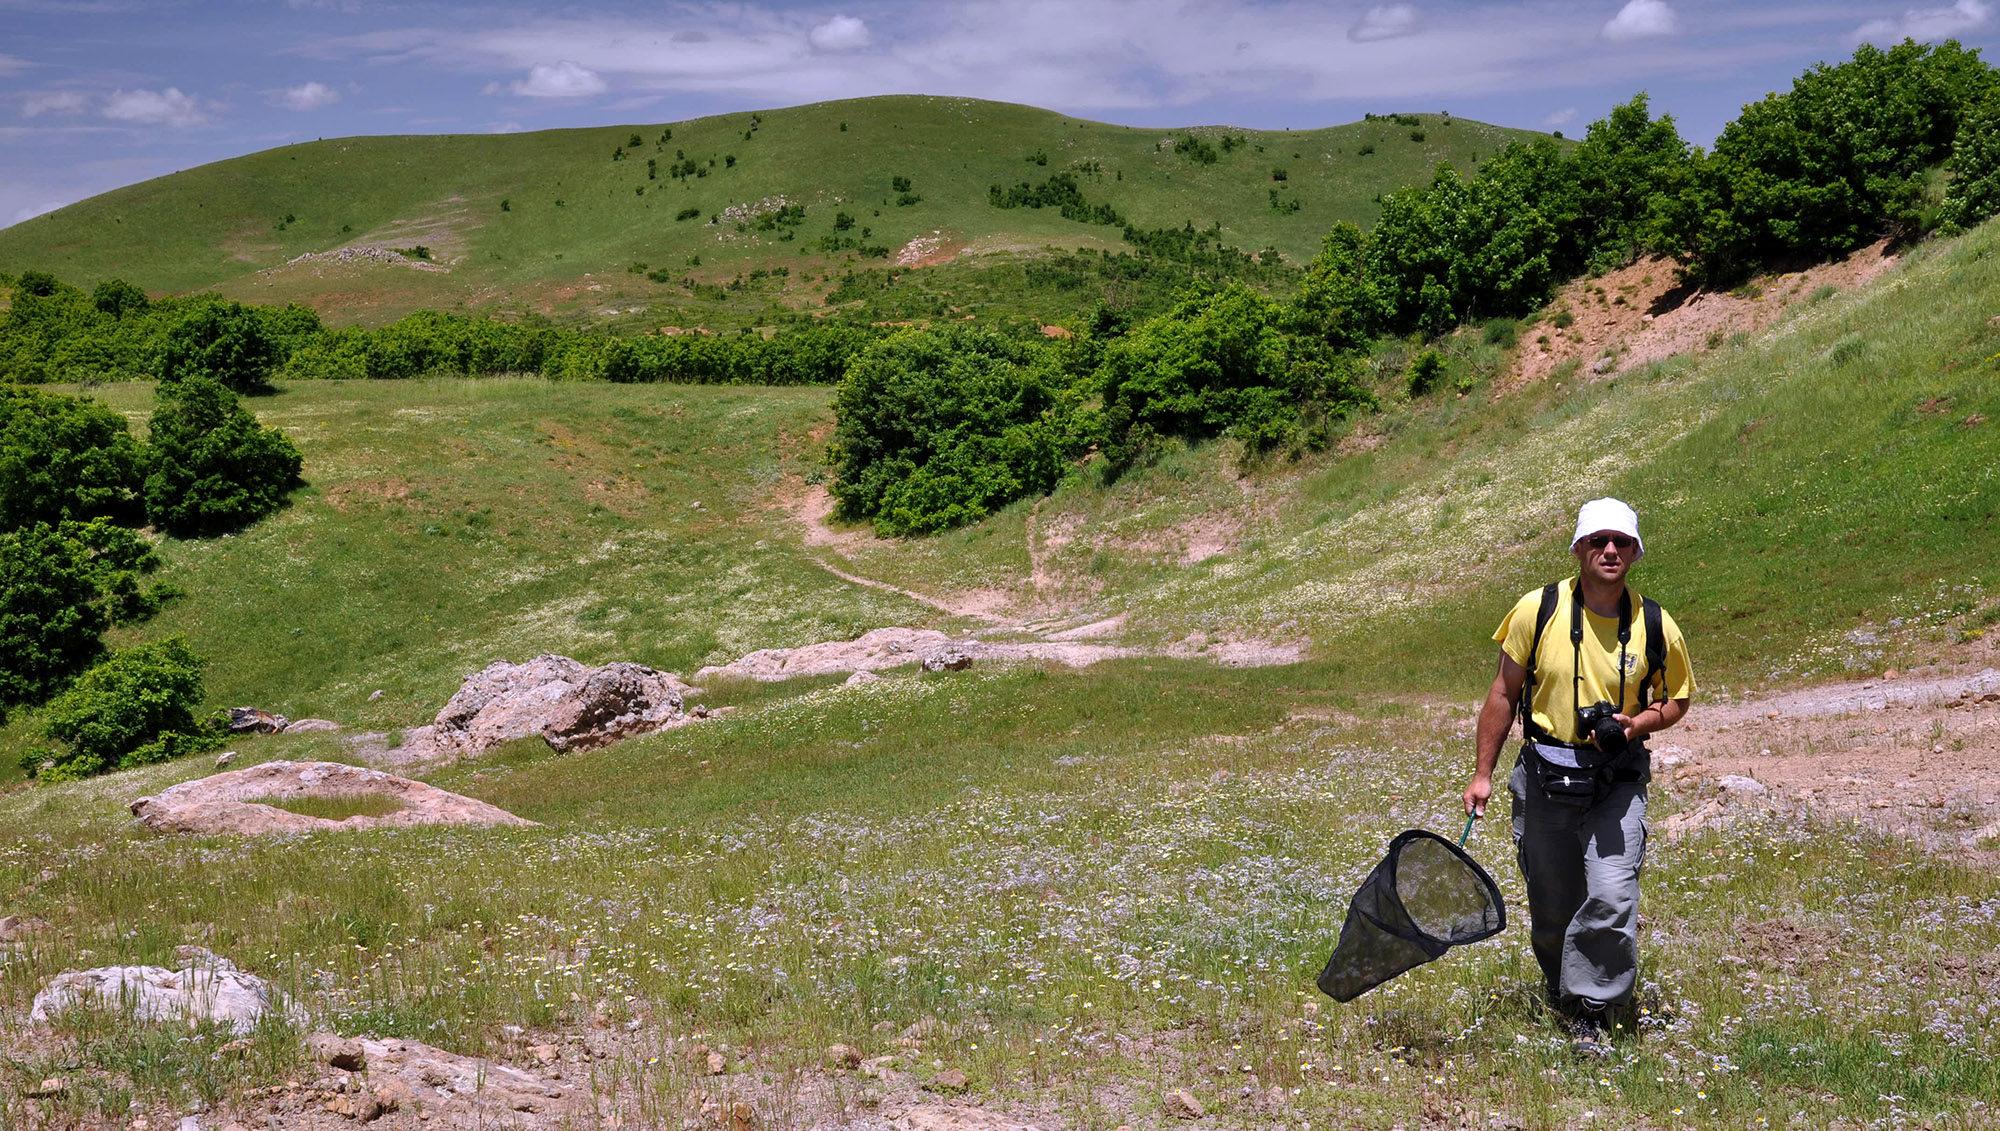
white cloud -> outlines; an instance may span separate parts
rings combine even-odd
[[[523,132],[526,128],[521,122],[509,120],[489,124],[486,128],[486,133],[499,134],[506,134]]]
[[[868,46],[871,41],[870,33],[865,23],[860,19],[843,15],[836,15],[827,21],[812,28],[808,34],[808,40],[813,48],[820,51],[837,52],[856,50]]]
[[[578,98],[594,96],[605,92],[609,87],[598,73],[576,62],[564,60],[553,64],[537,63],[530,66],[527,79],[506,84],[505,90],[516,95],[538,98]],[[494,86],[488,86],[488,93],[493,92]]]
[[[28,94],[20,101],[19,112],[23,118],[35,118],[45,113],[62,114],[73,114],[86,110],[89,100],[85,94],[75,91],[47,91]]]
[[[308,82],[288,88],[275,95],[277,104],[295,111],[310,111],[326,107],[340,101],[340,93],[315,80]]]
[[[108,97],[103,108],[103,116],[116,120],[181,128],[197,125],[207,120],[208,112],[198,100],[174,87],[169,87],[162,91],[138,90],[130,91],[118,90]]]
[[[1948,7],[1906,10],[1899,19],[1877,19],[1864,24],[1852,34],[1855,41],[1889,45],[1908,38],[1923,42],[1952,38],[1986,25],[1993,17],[1993,6],[1983,0],[1958,0]]]
[[[1664,0],[1630,0],[1603,28],[1603,38],[1618,42],[1676,34],[1679,29],[1677,16]]]
[[[1390,4],[1371,7],[1348,29],[1348,38],[1356,42],[1371,42],[1402,37],[1414,34],[1418,30],[1420,19],[1417,9],[1411,4]]]
[[[11,75],[27,70],[32,64],[28,61],[12,55],[0,54],[0,75]]]
[[[1557,127],[1565,125],[1573,121],[1578,117],[1580,112],[1577,107],[1572,106],[1553,112],[1542,119],[1542,124],[1547,127]]]

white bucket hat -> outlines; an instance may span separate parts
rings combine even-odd
[[[1571,544],[1572,549],[1587,536],[1600,532],[1613,532],[1628,535],[1637,543],[1637,552],[1633,558],[1634,562],[1644,554],[1644,544],[1640,537],[1636,512],[1624,501],[1607,497],[1590,500],[1580,507]]]

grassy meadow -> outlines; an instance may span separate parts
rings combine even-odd
[[[923,1078],[957,1068],[972,1101],[1056,1128],[1164,1127],[1164,1095],[1185,1088],[1208,1108],[1202,1127],[1987,1127],[2000,1096],[1993,1007],[2000,887],[1991,873],[1864,829],[1763,816],[1652,847],[1643,908],[1641,1016],[1607,1063],[1579,1062],[1542,1007],[1522,924],[1341,1007],[1312,988],[1356,885],[1403,827],[1457,831],[1474,699],[1490,676],[1490,627],[1513,596],[1559,571],[1574,504],[1596,493],[1623,493],[1644,513],[1649,554],[1636,576],[1687,630],[1706,695],[1938,658],[1997,595],[2000,227],[1926,247],[1874,288],[1801,305],[1768,334],[1591,384],[1566,379],[1493,400],[1489,344],[1472,333],[1450,346],[1468,392],[1390,401],[1328,455],[1248,470],[1227,444],[1177,452],[1110,484],[1090,467],[1052,497],[930,541],[808,545],[792,512],[829,420],[826,391],[452,382],[293,384],[251,406],[299,442],[310,485],[287,510],[236,537],[161,549],[186,597],[124,640],[180,632],[211,659],[210,697],[384,732],[425,722],[469,670],[546,651],[675,669],[898,623],[974,627],[919,601],[837,578],[817,561],[920,593],[997,588],[1025,615],[1124,616],[1131,641],[1305,640],[1306,663],[1234,670],[1191,658],[1131,658],[1080,670],[1022,667],[709,689],[725,716],[567,758],[529,740],[424,777],[542,823],[537,829],[344,832],[252,841],[159,837],[133,828],[125,802],[210,770],[207,758],[0,795],[0,910],[49,922],[0,967],[0,1011],[15,1019],[53,973],[101,963],[161,961],[197,941],[295,994],[318,1028],[421,1039],[461,1053],[521,1058],[523,1042],[609,1026],[587,1084],[637,1126],[679,1126],[691,1095],[752,1094],[763,1126],[789,1128],[866,1115],[882,1099],[873,1082],[821,1066],[836,1040]],[[0,1059],[4,1122],[61,1124],[141,1105],[227,1109],[298,1069],[283,1025],[257,1036],[238,1069],[211,1060],[228,1034],[198,1031],[170,1041],[114,1018],[83,1015]],[[242,739],[239,762],[352,756],[337,733]],[[1524,917],[1504,823],[1487,820],[1470,843]],[[695,1041],[727,1052],[724,1076],[696,1073],[683,1053]],[[29,1106],[21,1091],[54,1074],[76,1080],[64,1099]],[[133,384],[94,393],[143,420],[149,390]],[[5,762],[33,741],[23,716],[0,732]],[[1692,799],[1663,781],[1653,792],[1654,821]],[[1184,565],[1190,541],[1211,536],[1224,551]]]
[[[1219,126],[1151,130],[1080,120],[1029,107],[956,98],[896,95],[656,124],[489,135],[332,138],[266,150],[116,190],[0,231],[0,270],[45,269],[83,287],[116,275],[154,292],[213,288],[245,302],[311,301],[331,323],[381,323],[420,308],[574,315],[591,321],[665,319],[684,306],[696,321],[742,319],[678,285],[682,278],[713,286],[780,265],[790,272],[763,302],[817,309],[842,272],[886,265],[860,255],[859,244],[898,250],[919,237],[976,253],[1125,247],[1118,229],[1062,219],[1054,209],[997,209],[987,202],[988,188],[1073,174],[1090,202],[1110,204],[1140,229],[1221,226],[1224,243],[1250,252],[1272,247],[1296,263],[1310,258],[1334,221],[1373,224],[1379,194],[1426,181],[1440,162],[1468,171],[1509,143],[1538,135],[1430,113],[1311,130],[1258,131]],[[376,263],[284,265],[298,256],[352,244],[426,249],[446,273]],[[720,214],[778,200],[806,208],[801,224],[740,232]],[[976,270],[958,280],[955,306],[986,295]],[[1193,135],[1216,152],[1208,164],[1173,147]],[[838,235],[857,247],[831,252],[817,242]],[[630,268],[671,271],[663,285]],[[682,162],[693,162],[700,175],[672,176]],[[837,231],[840,212],[856,223]]]

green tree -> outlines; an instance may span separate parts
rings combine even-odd
[[[159,387],[145,456],[146,476],[143,492],[148,519],[162,529],[182,537],[219,533],[245,526],[278,509],[298,482],[303,459],[291,441],[278,429],[262,427],[231,391],[208,377],[193,376]]]
[[[73,780],[105,771],[143,765],[215,747],[222,736],[196,719],[204,698],[202,677],[206,662],[176,636],[123,650],[90,670],[50,703],[40,728],[43,736],[63,745],[52,757],[32,751],[22,761],[44,781]]]
[[[1961,123],[1948,166],[1952,178],[1944,193],[1940,214],[1940,228],[1948,233],[1965,230],[2000,212],[2000,94],[1989,94]]]
[[[1604,268],[1616,266],[1664,246],[1670,203],[1692,185],[1695,165],[1693,149],[1679,136],[1672,116],[1650,117],[1648,94],[1641,92],[1588,127],[1585,136],[1569,157],[1571,193],[1575,196],[1575,214],[1553,207],[1545,189],[1537,203],[1561,233],[1570,233],[1575,244],[1564,248],[1557,261],[1563,273],[1572,273],[1588,263]]]
[[[0,530],[13,530],[36,524],[104,517],[125,520],[139,517],[138,492],[141,482],[140,450],[123,416],[90,399],[53,394],[18,386],[0,386]]]
[[[829,454],[837,469],[833,492],[845,517],[871,520],[883,534],[927,534],[979,519],[1014,499],[1051,490],[1064,473],[1068,456],[1080,442],[1075,399],[1043,351],[984,330],[954,326],[939,330],[905,330],[874,344],[852,361],[834,396],[836,425]]]
[[[1352,224],[1338,221],[1323,238],[1321,251],[1307,267],[1298,290],[1284,313],[1284,325],[1289,332],[1313,337],[1337,352],[1364,348],[1386,320],[1387,309],[1377,288],[1366,272],[1366,236]]]
[[[1098,375],[1104,402],[1104,426],[1111,443],[1107,453],[1115,467],[1132,463],[1164,437],[1198,440],[1230,433],[1258,452],[1294,437],[1304,416],[1337,417],[1369,399],[1337,354],[1316,338],[1286,332],[1287,319],[1301,317],[1235,280],[1214,294],[1186,296],[1173,310],[1148,320],[1106,347]]]
[[[1961,121],[1995,85],[1990,69],[1954,40],[1932,47],[1907,40],[1886,51],[1864,44],[1849,61],[1836,66],[1818,65],[1800,76],[1789,91],[1750,105],[1723,131],[1702,171],[1701,208],[1682,212],[1678,242],[1693,254],[1693,275],[1709,282],[1725,282],[1785,259],[1817,260],[1841,254],[1879,237],[1908,235],[1920,231],[1929,170],[1946,158]]]
[[[91,565],[78,557],[72,543],[50,525],[39,524],[28,529],[0,534],[0,705],[40,704],[91,664],[102,652],[101,636],[108,623]]]
[[[284,353],[258,312],[239,303],[207,301],[192,306],[167,332],[159,367],[162,382],[177,382],[192,378],[209,378],[239,393],[268,392],[270,374],[284,359]]]
[[[96,309],[114,318],[121,318],[146,311],[150,305],[150,301],[143,290],[123,279],[111,278],[99,282],[91,293],[92,302]]]

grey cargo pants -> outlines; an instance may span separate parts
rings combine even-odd
[[[1528,784],[1528,768],[1517,760],[1508,783],[1512,800],[1512,832],[1527,889],[1532,946],[1555,1004],[1568,1011],[1615,1009],[1630,1002],[1636,981],[1638,896],[1646,839],[1646,787],[1644,782],[1618,783],[1596,804],[1569,804],[1548,798]]]

